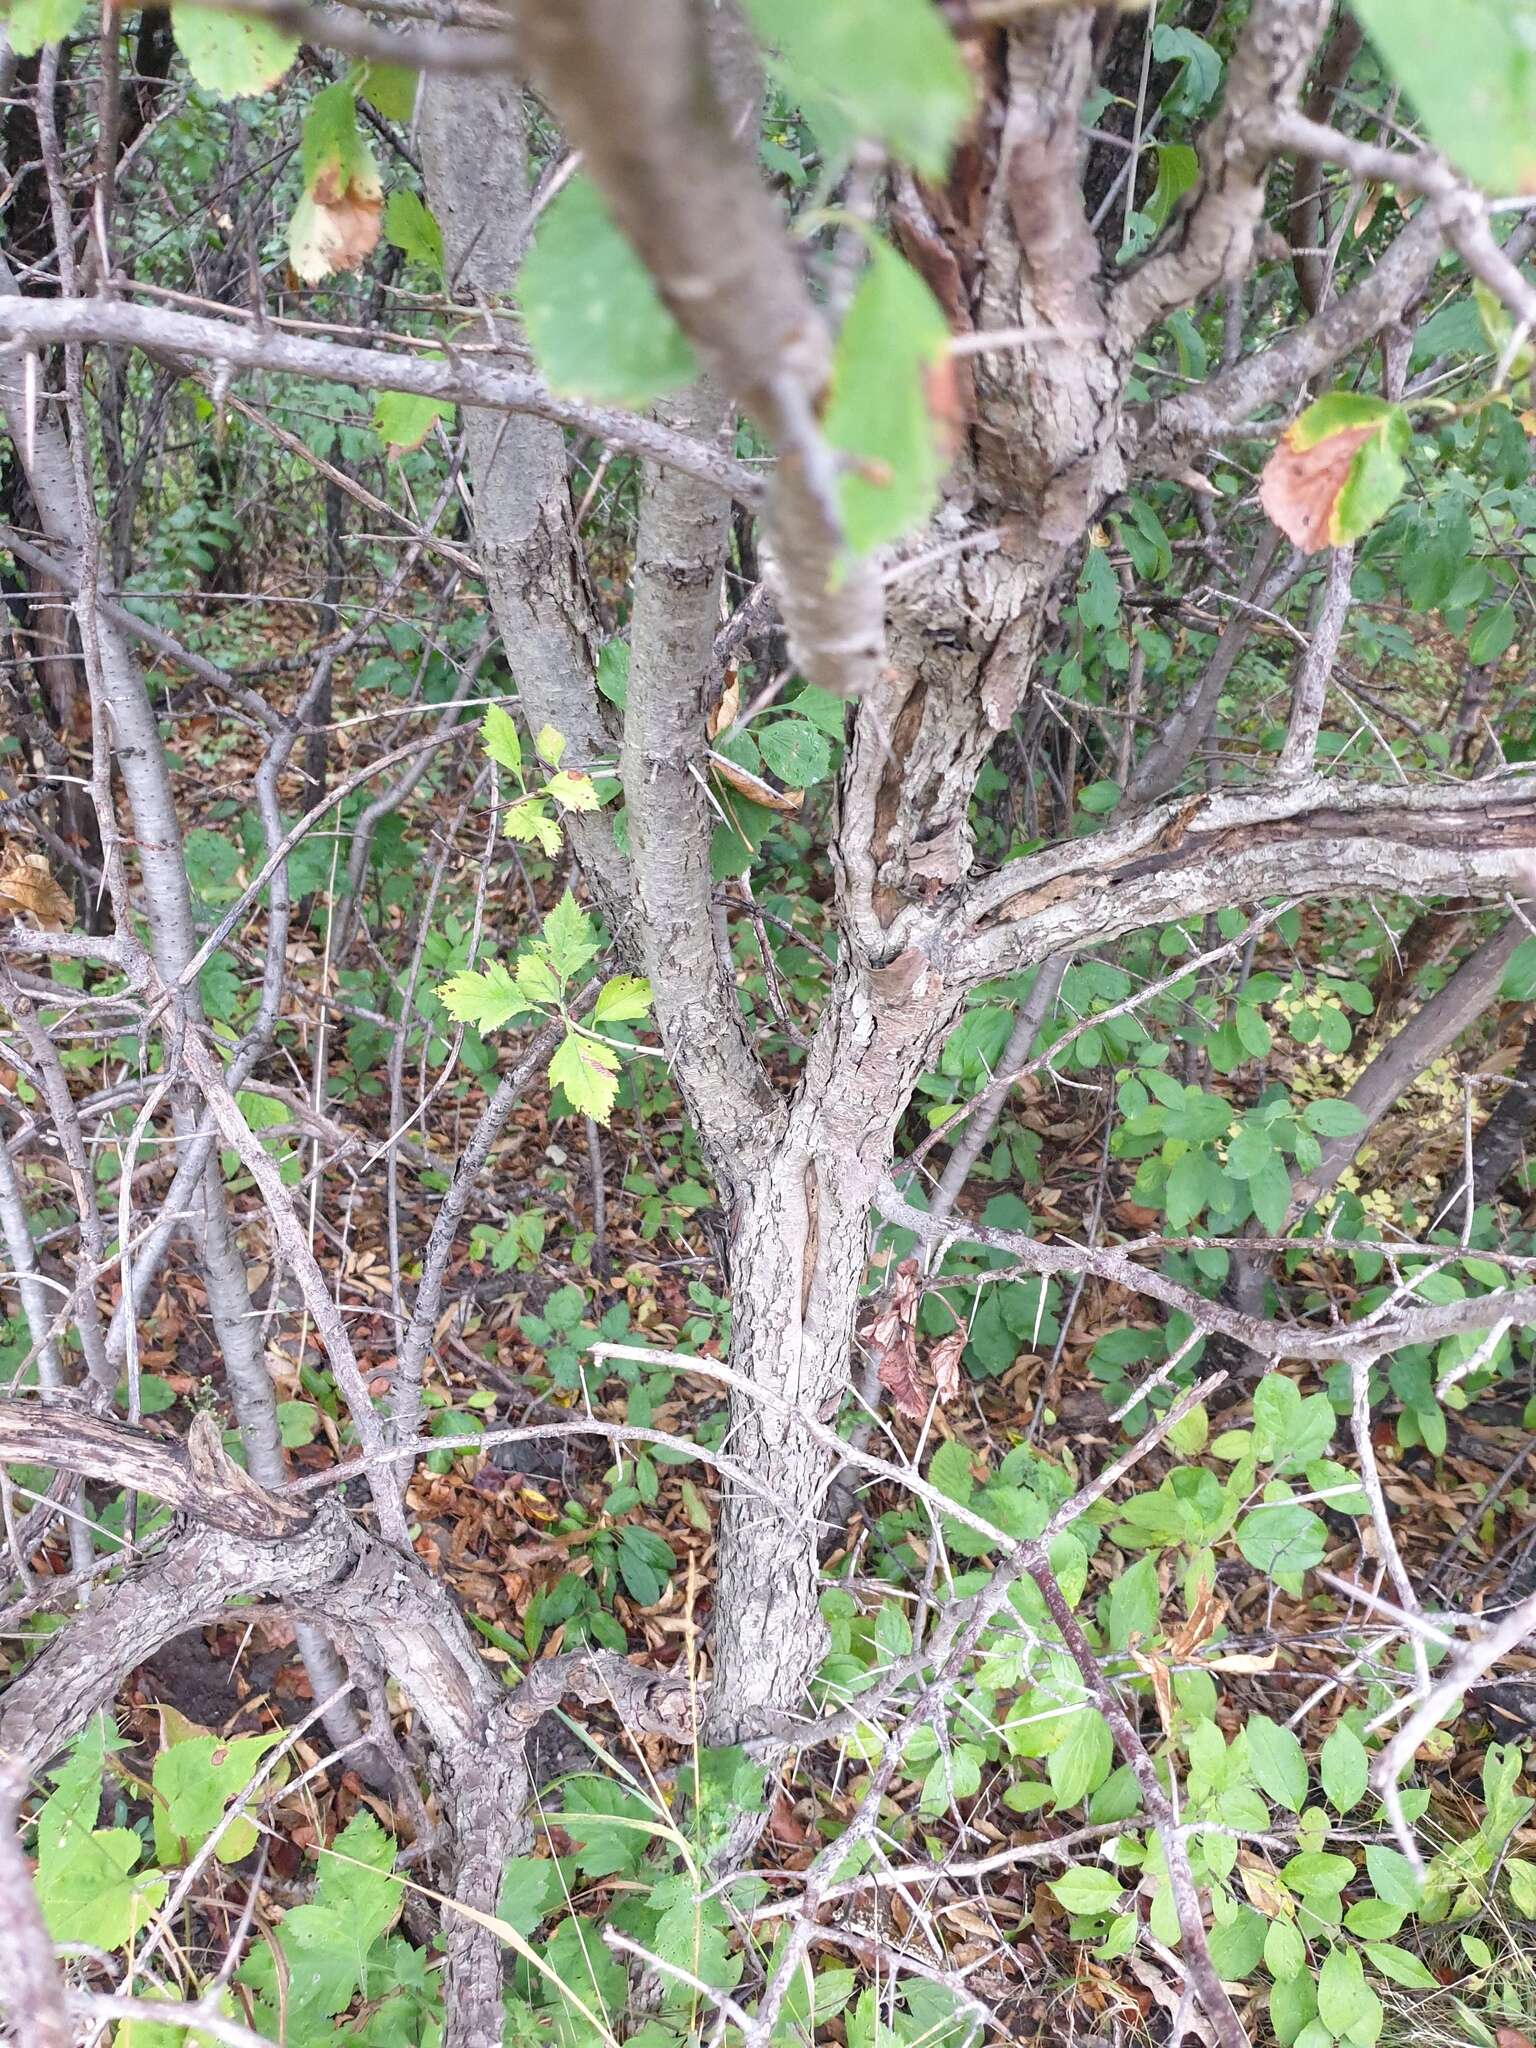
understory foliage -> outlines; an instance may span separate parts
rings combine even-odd
[[[1536,2037],[1536,1311],[1522,1309],[1536,1264],[1536,479],[1536,4],[1531,0],[771,0],[111,9],[10,0],[0,51],[0,1509],[0,2040],[398,2048],[973,2048],[990,2041],[1530,2048]]]

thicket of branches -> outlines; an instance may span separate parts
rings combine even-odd
[[[12,0],[0,64],[0,826],[5,1690],[0,1695],[0,2026],[20,2042],[273,2041],[864,2044],[1097,2035],[1367,2048],[1386,2032],[1521,2048],[1536,2000],[1516,1929],[1536,1915],[1524,1771],[1534,1572],[1528,1132],[1536,1104],[1536,709],[1529,695],[1536,351],[1529,0],[1163,0],[1139,9],[1007,0],[458,0],[84,14],[74,0]]]

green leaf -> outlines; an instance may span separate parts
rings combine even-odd
[[[197,84],[225,100],[265,93],[283,77],[299,50],[300,38],[259,20],[194,5],[177,4],[171,12],[175,39]]]
[[[438,420],[452,417],[454,409],[453,402],[433,397],[395,392],[381,392],[376,395],[373,410],[373,426],[391,455],[398,456],[422,447]]]
[[[501,705],[487,705],[482,723],[482,740],[485,752],[490,759],[520,780],[522,776],[522,753],[520,737],[514,720]]]
[[[511,1858],[506,1864],[497,1908],[499,1916],[525,1937],[533,1935],[546,1914],[562,1902],[564,1894],[557,1865],[548,1858],[525,1855]]]
[[[1369,1760],[1361,1741],[1346,1724],[1340,1721],[1322,1746],[1319,1761],[1320,1777],[1325,1795],[1339,1813],[1348,1813],[1365,1797],[1369,1781]]]
[[[414,114],[419,78],[418,72],[409,66],[369,62],[362,71],[358,88],[362,96],[384,117],[403,127],[408,127]]]
[[[1245,1122],[1228,1145],[1226,1163],[1228,1172],[1240,1179],[1247,1180],[1264,1172],[1275,1158],[1274,1144],[1267,1130],[1256,1124]]]
[[[928,177],[944,175],[951,147],[970,112],[973,97],[969,74],[956,44],[931,0],[758,0],[747,0],[747,11],[761,39],[778,53],[790,96],[804,98],[813,116],[825,105],[854,137],[874,138]]]
[[[1502,1000],[1527,1001],[1536,996],[1536,936],[1529,936],[1521,941],[1512,954],[1504,970],[1499,990]]]
[[[59,41],[71,33],[84,10],[84,0],[13,0],[6,26],[11,48],[18,57],[29,57],[36,54],[45,44]]]
[[[651,1009],[652,993],[649,980],[631,975],[618,975],[609,979],[599,993],[593,1011],[593,1022],[598,1024],[635,1020],[647,1015]]]
[[[929,373],[948,354],[948,331],[942,310],[926,284],[897,253],[876,242],[837,339],[823,429],[828,443],[850,459],[839,481],[839,499],[846,539],[856,556],[895,540],[922,524],[932,507],[946,463],[940,427],[929,404]]]
[[[561,983],[542,947],[536,945],[523,951],[517,961],[515,978],[518,991],[533,1004],[558,1003],[561,993]]]
[[[1104,1718],[1096,1708],[1084,1707],[1068,1718],[1063,1736],[1049,1754],[1047,1769],[1058,1808],[1077,1806],[1108,1777],[1113,1761],[1113,1741]]]
[[[1196,151],[1185,143],[1162,143],[1157,146],[1157,177],[1154,189],[1144,209],[1155,231],[1160,231],[1171,216],[1178,202],[1196,183],[1199,173],[1199,161]]]
[[[551,1083],[562,1088],[572,1108],[602,1124],[607,1124],[618,1090],[619,1058],[607,1045],[570,1029],[550,1062],[548,1072]]]
[[[1108,631],[1119,621],[1121,602],[1121,590],[1106,548],[1090,545],[1084,557],[1078,588],[1078,613],[1083,626],[1091,631]]]
[[[1377,1897],[1386,1904],[1410,1911],[1416,1909],[1422,1900],[1423,1888],[1411,1864],[1400,1852],[1385,1845],[1370,1845],[1365,1852],[1366,1869]]]
[[[465,970],[437,985],[435,992],[451,1017],[484,1033],[500,1029],[515,1017],[527,1014],[532,1004],[502,962],[494,962],[484,971]]]
[[[1082,809],[1094,815],[1101,815],[1113,810],[1120,800],[1122,792],[1119,783],[1110,779],[1100,779],[1089,784],[1078,792],[1077,802]]]
[[[1506,652],[1515,639],[1516,619],[1512,603],[1507,600],[1494,610],[1481,616],[1473,630],[1467,645],[1467,660],[1471,666],[1481,666],[1495,662]]]
[[[1366,1943],[1364,1952],[1373,1966],[1394,1981],[1409,1988],[1435,1990],[1440,1988],[1438,1979],[1418,1957],[1396,1946],[1384,1943]]]
[[[1305,1801],[1308,1781],[1308,1770],[1301,1744],[1293,1731],[1261,1714],[1249,1715],[1245,1730],[1249,1758],[1255,1780],[1267,1796],[1291,1812],[1299,1813]]]
[[[1302,1113],[1302,1121],[1307,1129],[1321,1136],[1332,1137],[1353,1136],[1365,1127],[1366,1118],[1356,1105],[1343,1098],[1319,1098],[1308,1103]]]
[[[1305,1941],[1293,1922],[1278,1918],[1269,1922],[1264,1941],[1264,1960],[1276,1980],[1292,1976],[1307,1967],[1307,1953]]]
[[[157,1755],[152,1772],[155,1853],[160,1864],[183,1864],[190,1860],[222,1820],[227,1805],[250,1784],[265,1753],[280,1739],[281,1730],[262,1735],[227,1740],[210,1734],[172,1743]],[[214,1853],[220,1862],[238,1862],[256,1845],[256,1825],[242,1815],[223,1830]]]
[[[1316,1850],[1305,1850],[1291,1857],[1281,1870],[1284,1881],[1305,1897],[1310,1895],[1337,1896],[1356,1874],[1350,1858]]]
[[[407,260],[418,263],[440,277],[444,269],[444,249],[441,231],[433,215],[419,195],[408,187],[399,187],[390,193],[385,207],[384,232],[386,239],[403,253]],[[413,83],[416,74],[406,73]]]
[[[1536,7],[1531,0],[1356,0],[1356,11],[1397,83],[1403,86],[1434,142],[1464,174],[1496,195],[1527,193],[1536,182]]]
[[[788,719],[753,732],[764,762],[788,788],[803,789],[825,778],[830,769],[832,757],[828,741],[816,727],[803,719]]]
[[[1225,1982],[1245,1981],[1257,1967],[1264,1953],[1267,1922],[1249,1906],[1240,1906],[1234,1918],[1213,1928],[1209,1940],[1210,1954],[1219,1976]]]
[[[1106,1628],[1110,1647],[1118,1651],[1124,1651],[1135,1637],[1147,1641],[1158,1632],[1162,1598],[1155,1560],[1149,1556],[1142,1558],[1112,1581],[1108,1592]]]
[[[584,969],[596,956],[598,949],[593,920],[579,908],[568,889],[543,922],[543,939],[555,970],[563,979],[569,980]]]
[[[1200,1212],[1205,1202],[1205,1157],[1200,1151],[1192,1150],[1183,1153],[1175,1163],[1168,1177],[1165,1195],[1165,1207],[1170,1226],[1181,1232]]]
[[[529,345],[552,391],[636,408],[690,381],[697,367],[692,350],[640,260],[610,218],[592,181],[580,175],[572,178],[541,213],[517,284]]]
[[[1283,1160],[1277,1152],[1271,1151],[1270,1157],[1248,1175],[1248,1191],[1256,1216],[1267,1231],[1277,1234],[1283,1227],[1291,1198],[1291,1181]]]
[[[54,1859],[40,1859],[35,1888],[49,1932],[55,1942],[78,1942],[109,1951],[125,1946],[164,1900],[169,1884],[157,1871],[134,1877],[142,1847],[138,1834],[128,1828],[71,1832],[66,1848]]]
[[[1080,1915],[1095,1915],[1114,1911],[1124,1891],[1123,1883],[1109,1871],[1095,1866],[1070,1869],[1060,1878],[1050,1882],[1049,1888],[1069,1913]]]
[[[1318,2016],[1337,2038],[1351,2033],[1380,2012],[1379,1999],[1366,1982],[1359,1952],[1352,1946],[1339,1945],[1331,1949],[1323,1964],[1318,1981]]]
[[[530,796],[509,807],[504,817],[502,829],[505,835],[517,842],[538,845],[549,856],[557,855],[563,842],[561,826],[551,814],[545,800],[539,796]]]
[[[1233,1018],[1235,1032],[1244,1050],[1252,1057],[1265,1057],[1272,1048],[1272,1036],[1269,1025],[1256,1007],[1243,1002],[1236,1007]]]
[[[1326,1526],[1313,1511],[1290,1502],[1274,1502],[1255,1507],[1238,1525],[1235,1534],[1238,1548],[1248,1562],[1269,1575],[1301,1573],[1320,1563],[1326,1552]]]

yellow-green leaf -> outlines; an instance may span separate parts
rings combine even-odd
[[[284,76],[298,51],[300,38],[260,20],[195,5],[176,5],[171,13],[175,39],[197,84],[225,100],[264,93]]]
[[[617,1093],[619,1059],[607,1045],[569,1030],[550,1063],[548,1072],[551,1083],[562,1088],[573,1109],[591,1116],[600,1124],[607,1124]]]

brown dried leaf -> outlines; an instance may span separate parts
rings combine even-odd
[[[966,1346],[967,1334],[964,1328],[957,1328],[935,1343],[930,1349],[927,1362],[932,1375],[936,1394],[941,1404],[950,1402],[959,1395],[961,1383],[961,1359]]]
[[[928,1402],[916,1374],[916,1360],[913,1351],[895,1348],[881,1353],[878,1371],[878,1383],[891,1396],[898,1413],[921,1422],[927,1414]]]
[[[0,858],[0,909],[31,916],[45,929],[65,928],[73,922],[73,906],[70,898],[53,877],[45,855],[8,849]]]
[[[916,1318],[920,1295],[917,1260],[908,1258],[897,1267],[884,1298],[869,1327],[866,1338],[877,1359],[877,1375],[880,1385],[890,1393],[899,1412],[920,1420],[927,1413],[927,1401],[917,1371],[916,1340]]]
[[[1266,514],[1294,545],[1309,553],[1329,546],[1333,511],[1359,449],[1379,432],[1374,423],[1334,432],[1304,448],[1296,448],[1289,429],[1264,468],[1260,481],[1260,500]]]
[[[726,677],[726,683],[719,701],[709,714],[706,727],[708,737],[712,740],[722,731],[730,728],[734,723],[740,707],[740,686],[737,671],[729,670]]]
[[[722,754],[710,749],[708,755],[709,768],[720,780],[743,796],[762,807],[778,813],[794,813],[800,809],[804,800],[804,791],[779,791],[762,778],[743,768]]]
[[[1175,1662],[1182,1664],[1211,1638],[1225,1613],[1224,1605],[1217,1596],[1212,1579],[1201,1577],[1189,1617],[1182,1628],[1169,1637],[1169,1648]]]

